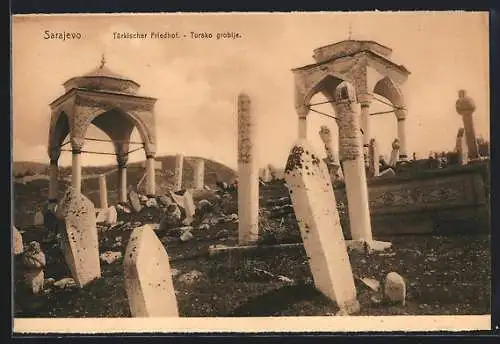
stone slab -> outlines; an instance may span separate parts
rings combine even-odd
[[[124,259],[124,271],[125,287],[131,313],[133,317],[177,317],[179,316],[169,259],[166,250],[150,225],[145,225],[134,229],[129,240]]]
[[[90,282],[101,277],[101,272],[98,247],[98,238],[94,204],[81,193],[77,195],[74,189],[69,188],[59,204],[56,216],[60,221],[60,232],[61,236],[60,243],[61,248],[72,275],[79,287],[83,287]]]
[[[341,226],[332,185],[327,167],[307,140],[300,139],[295,142],[288,158],[285,173],[285,179],[288,186],[290,195],[309,262],[310,267],[316,288],[332,300],[337,302],[338,308],[345,309],[351,314],[359,309],[353,275]]]

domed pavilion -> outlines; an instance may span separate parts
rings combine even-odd
[[[81,153],[111,154],[116,156],[118,168],[119,186],[119,202],[127,202],[127,164],[129,154],[137,149],[130,150],[130,145],[135,143],[141,144],[146,156],[147,182],[147,196],[154,196],[155,192],[154,167],[154,159],[156,152],[156,141],[154,107],[157,99],[138,95],[140,84],[128,78],[115,73],[106,66],[106,61],[103,56],[100,66],[85,75],[70,78],[64,83],[65,93],[50,104],[51,116],[49,133],[48,152],[50,159],[50,178],[49,201],[56,202],[57,196],[58,162],[63,145],[70,144],[72,155],[72,187],[81,192]],[[91,123],[107,134],[114,146],[114,153],[105,153],[85,151],[84,147],[87,140],[104,141],[85,137]],[[130,141],[133,128],[137,128],[141,138],[141,142],[134,142]],[[68,135],[69,141],[63,142]]]

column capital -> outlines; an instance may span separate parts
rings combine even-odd
[[[151,153],[147,154],[146,155],[146,159],[154,159],[155,157],[155,155]]]
[[[371,103],[373,100],[373,95],[369,93],[361,93],[357,94],[357,100],[361,105],[361,107],[369,107]]]
[[[120,169],[126,168],[128,160],[128,155],[124,154],[122,155],[117,155],[116,157],[119,170]]]

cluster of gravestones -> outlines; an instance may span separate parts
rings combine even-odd
[[[340,122],[340,151],[349,204],[357,204],[348,208],[353,241],[347,243],[344,239],[330,173],[325,163],[306,139],[298,139],[293,145],[285,167],[285,178],[316,288],[339,305],[341,315],[356,313],[360,308],[347,249],[349,244],[354,247],[358,245],[371,250],[383,250],[390,247],[390,243],[376,241],[372,238],[364,160],[361,137],[351,97],[353,90],[351,85],[343,82],[338,88],[347,88],[347,98],[337,97]],[[150,224],[133,229],[123,260],[126,292],[132,316],[138,317],[153,316],[178,316],[177,303],[173,286],[168,254]],[[58,205],[56,215],[63,229],[59,242],[76,285],[82,288],[92,281],[101,277],[101,271],[98,248],[98,236],[94,206],[89,199],[70,188]],[[238,179],[238,238],[240,247],[255,244],[259,234],[258,222],[259,210],[259,172],[256,164],[254,145],[254,125],[249,96],[242,94],[238,100]],[[405,293],[404,280],[397,274],[390,274],[386,286],[391,299],[404,301]],[[133,193],[129,191],[132,208],[139,207]]]

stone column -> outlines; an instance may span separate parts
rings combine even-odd
[[[331,131],[326,125],[322,125],[320,129],[319,134],[324,144],[324,149],[325,149],[327,165],[330,173],[336,180],[343,178],[338,155],[338,150],[333,148],[332,142]]]
[[[407,153],[406,138],[406,124],[404,116],[403,118],[398,118],[397,121],[397,133],[399,144],[399,154],[398,159],[403,161],[408,159]]]
[[[458,160],[459,164],[464,165],[468,163],[468,149],[465,135],[465,131],[464,128],[460,128],[457,134],[456,147],[456,149],[455,149],[458,154]]]
[[[398,161],[399,161],[400,151],[400,143],[398,138],[397,138],[393,141],[392,145],[392,149],[390,158],[389,165],[393,167],[396,166]]]
[[[363,140],[360,129],[360,115],[354,111],[354,103],[356,102],[354,86],[346,82],[342,82],[336,89],[336,109],[339,119],[339,133],[340,155],[343,166],[344,177],[346,188],[350,226],[352,238],[354,240],[372,241],[372,235],[365,165],[363,153]]]
[[[154,155],[147,155],[146,164],[146,195],[149,197],[154,197],[155,195],[155,164]]]
[[[379,176],[380,172],[379,163],[379,151],[377,145],[377,144],[374,138],[373,137],[370,141],[369,150],[369,172],[371,176],[375,177]]]
[[[99,174],[99,182],[100,202],[100,208],[103,209],[107,209],[108,207],[108,200],[107,189],[106,176],[105,174],[101,174],[100,176]]]
[[[255,161],[254,139],[255,141],[255,124],[251,112],[251,102],[249,97],[245,94],[240,94],[238,98],[238,207],[239,225],[238,229],[239,235],[238,239],[239,245],[247,245],[258,241],[258,224],[259,198],[258,168]]]
[[[299,116],[298,127],[298,137],[303,139],[307,138],[307,116]]]
[[[475,129],[472,115],[476,108],[474,102],[472,98],[468,97],[465,90],[459,90],[459,97],[456,103],[456,110],[458,114],[462,116],[465,133],[468,149],[468,155],[469,159],[475,159],[479,157],[479,151],[477,142]]]
[[[81,168],[82,170],[81,161],[81,151],[78,149],[72,149],[72,188],[74,188],[78,196],[81,192],[82,177],[82,173]]]
[[[368,153],[371,136],[370,121],[370,105],[372,101],[373,95],[366,93],[356,95],[357,99],[361,109],[361,119],[360,126],[363,133],[363,152],[366,168],[369,168],[369,155]]]
[[[175,189],[179,191],[182,187],[183,169],[183,155],[179,154],[176,155],[175,170]]]
[[[50,161],[49,178],[49,202],[53,203],[57,203],[58,193],[58,160],[56,159],[51,159]]]
[[[194,187],[198,189],[203,189],[204,187],[204,180],[205,166],[205,162],[203,158],[198,158],[195,163],[194,174]]]
[[[127,202],[127,166],[128,156],[126,155],[117,155],[118,169],[118,202],[123,203]]]

